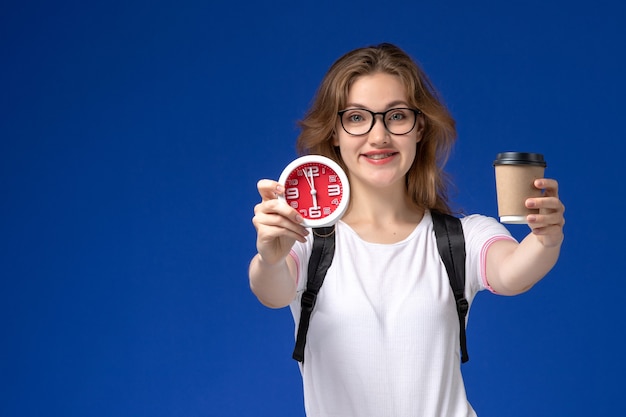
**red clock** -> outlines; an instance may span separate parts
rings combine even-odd
[[[285,187],[284,195],[278,197],[298,211],[304,220],[304,225],[308,227],[322,227],[329,226],[337,222],[344,213],[348,205],[350,191],[348,177],[339,165],[329,158],[319,155],[307,155],[292,161],[283,171],[278,182]]]

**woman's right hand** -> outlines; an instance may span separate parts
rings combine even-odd
[[[286,258],[296,240],[302,242],[306,242],[306,236],[310,233],[302,224],[303,219],[297,211],[283,201],[278,200],[278,195],[284,194],[284,188],[276,181],[264,179],[257,182],[257,188],[261,197],[261,202],[255,206],[254,215],[252,221],[257,231],[257,250],[264,263],[272,265]]]

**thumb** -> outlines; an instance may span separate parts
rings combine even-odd
[[[280,195],[284,194],[284,187],[276,181],[267,179],[263,179],[258,181],[257,186],[258,191],[263,201],[275,199]]]

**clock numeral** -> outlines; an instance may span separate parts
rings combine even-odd
[[[289,179],[286,181],[286,185],[293,186],[297,186],[299,182],[298,179]]]
[[[297,188],[286,188],[285,193],[285,198],[289,200],[290,199],[298,199],[299,197],[299,189]]]
[[[322,216],[322,212],[319,207],[310,207],[308,211],[308,217],[313,219],[314,218],[319,218]]]
[[[311,176],[319,176],[320,174],[319,166],[311,166],[297,171],[297,175],[300,176],[305,176],[305,174]]]
[[[333,183],[337,182],[338,178],[338,176],[336,175],[329,175],[328,179],[329,181],[329,182]]]
[[[339,204],[339,200],[336,198],[332,200],[331,200],[330,204],[332,204],[336,206],[340,205]]]
[[[341,187],[337,184],[329,184],[328,187],[328,196],[339,196],[341,193]]]
[[[326,217],[327,216],[331,214],[331,210],[330,207],[324,207],[323,209],[323,213]]]

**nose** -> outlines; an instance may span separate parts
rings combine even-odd
[[[389,140],[389,134],[384,123],[384,115],[380,114],[374,115],[373,124],[372,128],[369,133],[369,141],[373,144],[386,144]],[[377,119],[380,115],[380,120]]]

